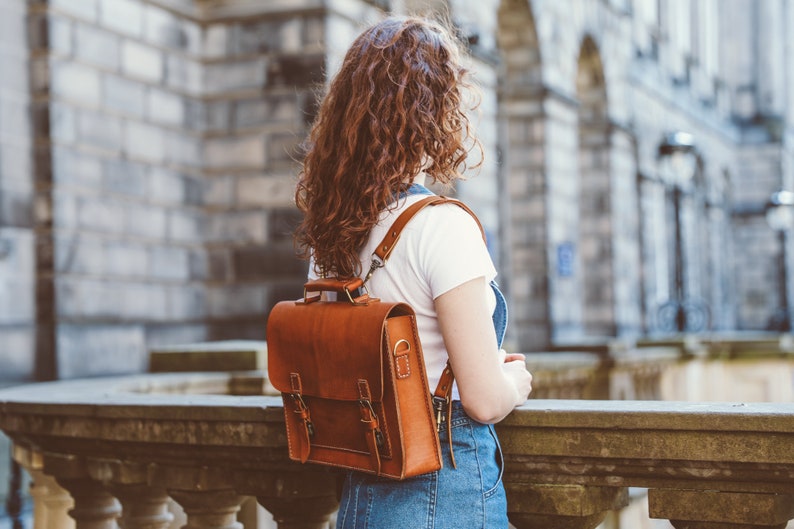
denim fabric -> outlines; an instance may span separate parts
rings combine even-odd
[[[493,323],[497,338],[497,347],[501,348],[503,343],[506,332],[508,319],[508,311],[505,297],[499,289],[495,281],[491,281],[491,286],[496,298],[496,305],[492,317]]]
[[[446,430],[442,428],[440,436],[444,464],[441,470],[401,481],[396,481],[356,472],[348,472],[345,478],[336,529],[504,529],[508,527],[506,494],[502,483],[502,454],[493,426],[479,423],[467,416],[458,400],[453,405],[451,424],[453,447],[457,468],[452,468]]]

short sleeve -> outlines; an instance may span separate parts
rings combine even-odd
[[[433,300],[460,285],[478,277],[484,277],[488,282],[496,277],[496,271],[479,227],[474,218],[462,208],[452,204],[446,204],[427,209],[426,225],[423,227],[418,254],[421,262],[420,267],[430,288]]]

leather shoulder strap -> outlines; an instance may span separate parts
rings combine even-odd
[[[433,195],[416,202],[403,211],[400,215],[394,222],[386,235],[376,248],[373,257],[373,262],[375,257],[380,261],[379,267],[383,265],[389,257],[401,234],[403,229],[414,216],[425,207],[448,203],[454,204],[460,207],[469,213],[475,219],[485,241],[486,237],[483,228],[477,217],[472,210],[461,201],[449,197]]]

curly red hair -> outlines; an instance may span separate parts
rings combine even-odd
[[[468,70],[461,65],[459,44],[441,24],[417,17],[390,17],[369,28],[354,41],[321,104],[307,143],[307,150],[296,192],[296,203],[305,215],[296,233],[296,241],[303,257],[313,256],[316,272],[323,276],[353,277],[362,274],[359,254],[380,214],[424,170],[432,181],[447,185],[459,178],[466,167],[466,157],[473,146],[479,147],[464,109],[464,89],[470,86],[466,81]]]

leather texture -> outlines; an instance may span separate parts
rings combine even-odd
[[[270,314],[267,331],[269,379],[283,396],[290,457],[296,461],[320,463],[400,479],[438,470],[443,465],[413,309],[406,304],[375,301],[357,305],[346,302],[320,302],[310,303],[283,301],[276,305]]]

